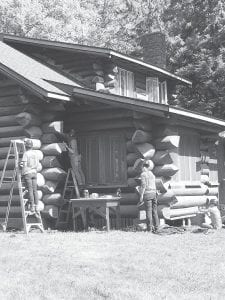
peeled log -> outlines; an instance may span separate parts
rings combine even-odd
[[[35,138],[39,139],[40,138],[42,134],[42,130],[38,127],[34,126],[28,128],[24,128],[24,131],[27,137],[32,138],[34,138],[35,140]]]
[[[135,162],[138,158],[140,158],[141,155],[138,153],[128,153],[126,158],[127,162],[128,167],[129,166],[133,166]]]
[[[44,210],[42,212],[45,217],[56,218],[54,219],[58,218],[58,211],[59,211],[57,206],[53,205],[45,205]]]
[[[57,181],[50,181],[48,179],[42,187],[43,192],[46,193],[54,193],[57,187],[58,183]]]
[[[159,206],[160,205],[168,205],[172,203],[176,203],[176,201],[177,203],[176,198],[172,190],[169,190],[165,193],[159,194],[157,198]]]
[[[41,161],[43,167],[45,168],[60,167],[61,167],[61,165],[58,160],[56,156],[45,156],[42,161],[42,163]]]
[[[176,196],[177,202],[170,207],[173,208],[184,208],[196,206],[204,206],[206,203],[208,198],[209,199],[216,199],[217,201],[217,197],[215,196],[206,196],[202,195],[204,196]]]
[[[30,126],[37,126],[41,125],[41,121],[39,117],[33,114],[27,112],[23,112],[19,114],[16,117],[16,119],[19,125],[23,125],[21,126],[25,127],[29,125]]]
[[[141,130],[136,130],[133,135],[132,138],[132,142],[135,144],[143,143],[151,141],[152,137],[152,134],[149,132],[148,132]]]
[[[51,133],[60,132],[61,134],[62,130],[62,122],[60,121],[53,121],[55,122],[45,123],[42,125],[42,129],[43,133]]]
[[[159,166],[155,166],[155,169],[154,167],[153,172],[155,175],[156,176],[170,177],[172,176],[179,170],[178,167],[173,164],[167,164],[165,165]]]
[[[219,191],[218,192],[218,187],[208,187],[208,191],[207,195],[213,196],[216,195],[214,196],[218,195]]]
[[[45,182],[45,178],[44,177],[41,173],[37,173],[37,186],[40,187],[44,186]]]
[[[58,140],[57,136],[53,133],[46,133],[42,135],[41,138],[42,143],[45,144],[53,143],[58,142]]]
[[[201,187],[191,188],[186,188],[172,189],[175,195],[178,196],[190,196],[205,195],[208,191],[208,187],[205,185],[203,183]]]
[[[44,204],[48,205],[52,205],[61,206],[63,202],[62,194],[58,193],[53,193],[55,194],[48,194],[44,195],[43,200]]]
[[[165,150],[169,149],[178,148],[179,146],[180,136],[166,136],[166,137],[158,139],[156,139],[154,145],[155,143],[155,148],[158,150]]]
[[[33,149],[35,150],[39,150],[41,147],[41,141],[38,139],[31,139],[31,140],[33,144]]]
[[[10,216],[20,216],[22,212],[21,207],[19,206],[12,206],[10,209]],[[1,217],[5,217],[7,208],[7,206],[3,206],[1,207],[0,205],[0,215]]]
[[[64,151],[65,151],[65,145],[62,143],[53,143],[51,144],[43,145],[41,149],[45,156],[46,155],[52,156],[59,155]]]
[[[174,163],[174,160],[175,162],[178,156],[178,153],[174,152],[170,150],[163,150],[161,151],[156,151],[156,152],[152,159],[155,164],[157,165],[161,165]]]
[[[9,159],[7,165],[7,169],[10,170],[14,169],[15,167],[15,159]],[[2,170],[6,161],[5,157],[4,159],[0,159],[0,170]]]
[[[169,187],[173,189],[181,189],[179,188],[184,189],[185,187],[188,188],[200,188],[204,185],[199,181],[178,181],[180,182],[174,181],[170,181],[169,183]]]
[[[158,177],[157,179],[156,177],[156,189],[158,190],[162,193],[163,193],[167,192],[168,188],[169,181],[162,177]]]
[[[169,219],[182,218],[184,218],[188,216],[193,216],[199,213],[199,211],[198,206],[193,206],[195,207],[181,208],[177,209],[173,208],[175,209],[170,209],[170,215]]]
[[[62,169],[60,168],[56,168],[56,167],[54,168],[45,169],[42,171],[42,175],[44,176],[46,180],[60,181],[62,180],[66,177],[67,173]]]
[[[138,151],[142,156],[142,157],[146,159],[150,159],[154,156],[155,152],[155,149],[153,145],[148,143],[144,143],[142,144],[136,144],[136,147]]]

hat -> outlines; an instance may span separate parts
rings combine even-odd
[[[28,148],[32,148],[33,147],[33,143],[32,140],[28,139],[26,141],[25,139],[25,143],[24,141],[26,147]]]

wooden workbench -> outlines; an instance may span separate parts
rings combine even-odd
[[[116,226],[118,230],[120,227],[120,197],[99,197],[97,198],[84,198],[70,199],[71,206],[73,219],[73,229],[76,230],[76,218],[80,215],[81,215],[83,224],[85,229],[89,228],[88,227],[87,214],[87,209],[94,212],[102,217],[106,220],[106,228],[108,232],[110,229],[110,221],[109,214],[110,210],[114,212],[116,215]]]

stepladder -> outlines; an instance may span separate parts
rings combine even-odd
[[[69,225],[69,221],[71,210],[71,206],[70,199],[74,197],[79,198],[80,194],[78,184],[76,178],[76,176],[71,167],[68,170],[62,195],[63,202],[59,210],[59,215],[56,224],[56,228],[59,229],[67,229],[68,225]]]
[[[5,206],[5,214],[1,220],[3,219],[2,226],[4,232],[9,228],[21,229],[21,227],[26,234],[30,233],[31,228],[38,228],[42,233],[44,230],[40,211],[31,212],[29,208],[29,200],[27,197],[27,189],[22,179],[20,167],[20,160],[25,150],[25,145],[23,140],[11,140],[8,151],[5,161],[0,181],[0,200],[3,199],[2,205],[3,203]],[[13,170],[9,170],[13,160]],[[3,198],[2,193],[6,193]]]

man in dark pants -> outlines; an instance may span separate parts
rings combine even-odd
[[[140,203],[144,202],[146,214],[146,217],[147,231],[154,232],[154,233],[158,231],[159,224],[159,220],[157,210],[157,194],[155,180],[155,175],[151,172],[154,167],[153,161],[149,160],[145,162],[144,162],[141,175],[140,199]]]
[[[23,157],[21,162],[22,170],[22,175],[25,181],[28,192],[29,199],[30,209],[32,213],[37,212],[38,212],[38,203],[37,182],[37,170],[39,162],[38,156],[34,150],[32,150],[33,146],[32,140],[27,139],[25,142],[26,151],[24,152]]]

